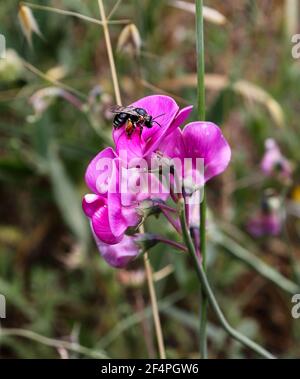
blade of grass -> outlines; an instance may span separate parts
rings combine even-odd
[[[27,2],[23,2],[20,4],[30,7],[30,8],[45,11],[52,12],[57,14],[75,17],[94,24],[103,25],[103,22],[99,20],[92,17],[87,16],[80,13],[75,12],[61,9],[52,7],[35,4]],[[130,22],[130,20],[123,19],[125,20],[110,20],[106,22],[109,24],[116,24],[114,25],[122,24],[126,24]]]
[[[32,340],[39,343],[52,347],[57,348],[55,349],[63,348],[70,351],[76,352],[91,358],[100,359],[109,359],[105,353],[101,352],[88,348],[76,343],[67,341],[49,338],[29,330],[16,328],[0,328],[0,341],[2,337],[20,337]]]
[[[122,1],[123,0],[117,0],[113,7],[112,8],[108,16],[107,15],[107,20],[110,20],[114,13],[115,13]]]
[[[74,94],[82,99],[86,99],[87,97],[85,94],[61,82],[56,80],[54,80],[48,75],[41,71],[30,63],[22,59],[22,62],[25,68],[42,79],[56,86],[66,90]]]

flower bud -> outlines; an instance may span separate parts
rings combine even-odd
[[[38,36],[42,38],[42,34],[41,33],[38,25],[30,8],[24,5],[20,5],[19,8],[18,16],[19,20],[23,33],[25,36],[30,47],[32,47],[32,33],[36,33]]]
[[[120,52],[126,53],[130,55],[139,55],[142,43],[142,41],[139,32],[137,28],[134,24],[130,24],[126,26],[125,26],[121,33],[120,33],[117,45],[117,50]]]

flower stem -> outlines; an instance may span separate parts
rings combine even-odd
[[[169,222],[177,232],[179,234],[181,234],[181,229],[178,220],[173,218],[169,213],[170,212],[163,207],[160,207],[163,214]]]
[[[144,262],[150,296],[156,334],[159,350],[159,354],[161,359],[165,359],[166,357],[165,349],[163,339],[161,326],[156,295],[154,286],[152,269],[147,252],[144,255]],[[122,105],[120,90],[116,68],[115,62],[113,54],[110,36],[107,19],[103,2],[103,0],[98,0],[98,3],[105,37],[106,47],[108,55],[111,72],[113,83],[114,91],[117,104]],[[139,233],[144,233],[144,229],[142,225],[139,229]]]
[[[189,252],[194,262],[195,267],[197,275],[202,287],[203,291],[208,299],[209,302],[220,322],[225,331],[233,338],[252,350],[265,358],[272,359],[276,359],[273,355],[256,343],[233,328],[227,321],[221,309],[220,308],[212,290],[209,283],[205,272],[202,265],[199,261],[192,239],[190,235],[186,221],[185,209],[185,205],[183,199],[178,202],[181,225],[183,233],[183,237]]]
[[[199,120],[204,121],[205,119],[205,67],[204,44],[204,32],[203,9],[203,0],[196,0],[196,31],[197,65],[197,97],[198,95],[197,104],[198,116]],[[200,352],[203,359],[207,359],[207,337],[206,333],[207,315],[207,308],[208,302],[205,294],[202,288],[201,298],[202,298],[201,304],[200,329]],[[200,205],[200,251],[202,259],[202,264],[204,272],[206,272],[206,203],[205,190],[203,187],[203,199]]]
[[[160,359],[166,359],[165,347],[164,344],[161,325],[159,314],[158,307],[157,299],[155,290],[154,285],[152,269],[149,259],[148,253],[144,253],[144,262],[146,273],[152,308],[155,328],[159,352]]]
[[[170,240],[166,238],[160,236],[156,236],[157,241],[158,241],[165,244],[170,246],[178,250],[183,252],[187,252],[187,250],[186,246],[182,244],[175,241]]]

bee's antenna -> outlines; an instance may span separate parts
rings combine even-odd
[[[162,114],[161,114],[157,116],[154,118],[153,117],[153,121],[160,117],[161,117],[166,114],[164,113]]]
[[[166,114],[164,113],[162,114],[161,114],[152,119],[152,122],[154,122],[160,127],[161,127],[161,123],[160,125],[157,121],[154,121],[158,118],[163,116],[164,115]]]

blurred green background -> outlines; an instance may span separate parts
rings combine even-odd
[[[107,109],[115,103],[102,26],[76,18],[44,10],[32,9],[43,38],[34,34],[31,49],[22,31],[18,19],[18,0],[1,1],[0,6],[0,33],[6,37],[7,57],[0,62],[0,291],[7,299],[7,317],[0,322],[0,358],[43,358],[101,356],[116,358],[156,357],[157,351],[147,288],[141,259],[120,272],[111,268],[101,259],[92,239],[88,224],[81,210],[81,197],[87,190],[83,178],[88,163],[97,152],[111,143],[111,120]],[[235,327],[281,357],[300,357],[300,321],[291,317],[291,297],[300,284],[299,275],[300,251],[299,196],[300,127],[299,123],[300,61],[292,57],[291,35],[300,31],[299,17],[293,1],[285,0],[207,0],[204,4],[219,11],[226,18],[219,24],[212,20],[205,20],[207,119],[221,126],[233,150],[232,162],[226,172],[208,185],[209,223],[208,254],[210,280],[226,316]],[[168,93],[182,106],[196,103],[196,64],[194,14],[175,1],[159,0],[120,1],[111,19],[126,21],[109,25],[123,100],[127,103],[151,93]],[[189,258],[161,246],[151,250],[150,258],[157,275],[156,285],[167,353],[170,358],[198,357],[199,352],[197,334],[199,327],[199,285]],[[287,216],[281,236],[253,239],[244,228],[249,218],[259,209],[263,190],[270,187],[275,189]],[[259,166],[264,150],[265,138],[275,138],[285,155],[295,165],[292,182],[285,185],[263,177]],[[227,336],[218,323],[213,313],[209,313],[209,355],[213,358],[249,358],[255,355]],[[33,3],[71,11],[99,19],[98,2],[81,0],[46,0]],[[295,283],[292,289],[279,279],[274,283],[258,274],[255,257]],[[119,38],[127,22],[135,23],[141,39],[141,47]],[[147,230],[160,231],[174,239],[173,233],[162,219],[148,221]],[[241,254],[254,264],[254,269],[236,259]],[[110,13],[117,1],[105,0],[106,13]]]

